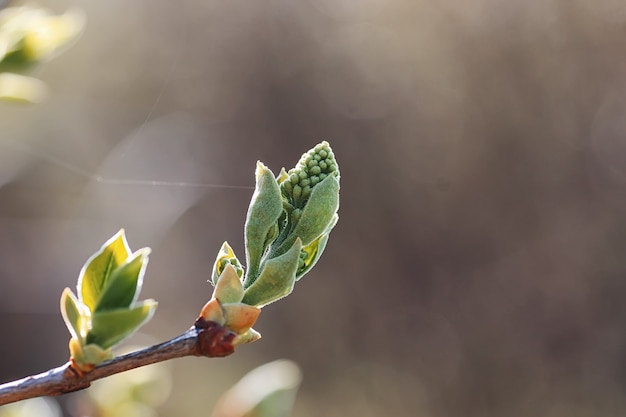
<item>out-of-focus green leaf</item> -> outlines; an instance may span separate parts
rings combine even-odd
[[[141,302],[129,309],[121,309],[96,312],[92,317],[92,328],[87,337],[87,344],[95,344],[106,349],[113,346],[129,336],[139,328],[144,323],[150,319],[156,310],[157,302],[150,299]]]
[[[113,272],[120,266],[125,263],[131,252],[125,237],[124,230],[122,229],[102,246],[100,250],[90,257],[81,271],[78,280],[78,291],[80,299],[91,311],[94,311],[102,292]]]
[[[26,103],[38,103],[43,101],[48,95],[48,90],[43,82],[35,78],[27,76],[10,73],[0,73],[0,99],[2,100]]]
[[[302,379],[301,371],[294,362],[287,360],[278,360],[261,366],[253,370],[246,375],[220,398],[211,417],[290,417],[297,390]]]
[[[139,250],[125,263],[113,271],[101,292],[95,307],[92,311],[94,313],[103,311],[129,307],[137,298],[142,286],[144,273],[148,262],[149,248],[144,248]]]
[[[60,304],[62,316],[65,323],[72,336],[82,340],[80,320],[82,315],[81,313],[78,300],[69,288],[65,288],[62,294]]]
[[[0,409],[0,417],[62,417],[62,413],[59,404],[51,397],[41,397],[37,398],[33,398],[9,404],[3,405]]]
[[[0,10],[0,34],[4,41],[4,53],[0,62],[1,71],[9,70],[13,72],[21,72],[30,68],[36,63],[50,59],[59,51],[73,42],[83,30],[85,23],[85,17],[82,11],[75,9],[71,10],[61,15],[54,15],[50,12],[39,7],[24,6],[7,8]]]

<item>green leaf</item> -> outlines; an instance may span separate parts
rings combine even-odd
[[[219,399],[212,415],[217,416],[242,417],[286,417],[295,415],[292,410],[297,390],[302,380],[302,375],[300,370],[294,362],[282,359],[263,365],[251,371]]]
[[[93,312],[97,312],[122,308],[126,308],[136,301],[142,286],[144,273],[148,262],[149,248],[143,248],[134,253],[130,259],[118,268],[113,271],[105,287],[102,291]]]
[[[81,309],[79,305],[79,301],[69,288],[65,288],[62,294],[60,303],[61,313],[65,323],[72,336],[80,340],[82,339],[81,330],[81,322],[82,318]]]
[[[339,180],[333,175],[326,178],[313,188],[311,195],[303,210],[300,218],[292,232],[295,236],[300,237],[304,246],[308,245],[326,231],[333,219],[339,207]]]
[[[114,271],[127,260],[131,252],[125,237],[124,230],[122,229],[102,246],[100,250],[90,257],[81,270],[78,281],[78,292],[80,300],[88,307],[90,311],[94,311],[103,290]]]
[[[150,299],[138,303],[130,309],[121,309],[96,312],[92,318],[92,328],[87,337],[87,344],[95,344],[105,349],[112,347],[135,332],[138,328],[152,317],[157,307],[157,302]]]
[[[305,247],[310,244],[335,225],[337,220],[336,215],[339,205],[339,181],[334,175],[330,175],[314,187],[308,200],[295,222],[295,225],[286,238],[272,253],[280,255],[293,245],[296,238],[300,238]]]
[[[298,265],[299,257],[302,246],[300,239],[297,238],[291,249],[284,254],[275,258],[270,259],[266,262],[262,271],[258,278],[251,286],[246,289],[242,302],[249,305],[261,307],[286,296],[292,292],[295,281],[295,276]]]
[[[42,81],[32,77],[12,73],[0,72],[0,100],[10,101],[18,103],[39,103],[45,100],[48,94],[48,89]]]
[[[260,269],[261,260],[268,246],[278,235],[278,220],[283,210],[283,202],[279,186],[272,172],[262,163],[258,161],[256,172],[256,187],[247,213],[245,227],[245,241],[247,272],[244,287],[251,285],[257,277]]]

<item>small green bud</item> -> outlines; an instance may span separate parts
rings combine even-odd
[[[214,264],[211,279],[211,281],[215,286],[218,281],[218,279],[224,270],[227,265],[231,265],[235,270],[239,278],[243,277],[243,267],[235,255],[233,250],[228,243],[229,242],[224,242],[218,253],[216,260]]]
[[[294,201],[298,201],[300,198],[302,193],[302,189],[299,185],[295,185],[293,188],[293,199]]]
[[[296,166],[288,172],[290,178],[290,182],[293,187],[287,187],[284,183],[280,185],[283,197],[296,207],[303,208],[310,194],[306,189],[307,185],[312,188],[318,184],[331,173],[339,177],[339,174],[333,153],[328,143],[324,141],[303,155]],[[295,188],[296,184],[299,185],[300,189]]]

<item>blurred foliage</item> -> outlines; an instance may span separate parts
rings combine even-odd
[[[287,360],[277,360],[258,367],[249,372],[234,386],[222,395],[213,412],[212,417],[288,417],[292,415],[292,407],[302,378],[300,369],[294,362]]]
[[[62,417],[61,409],[55,399],[48,397],[38,397],[10,404],[0,407],[0,417]]]
[[[158,407],[167,401],[173,388],[170,368],[168,363],[158,363],[114,375],[95,382],[86,392],[90,400],[84,399],[84,395],[75,400],[75,407],[83,412],[100,417],[112,417],[116,416],[133,417],[147,417],[159,415]],[[122,352],[130,352],[139,348],[138,347],[128,347]]]
[[[71,10],[62,15],[54,15],[50,12],[42,8],[30,6],[4,8],[0,10],[0,99],[23,102],[41,102],[45,97],[48,91],[42,82],[30,76],[24,75],[31,72],[38,65],[51,59],[75,40],[82,31],[84,26],[84,14],[77,10]]]

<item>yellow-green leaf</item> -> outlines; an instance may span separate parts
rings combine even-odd
[[[40,103],[48,96],[48,90],[43,82],[35,78],[28,76],[5,72],[1,72],[0,75],[0,99],[7,101],[22,103]]]
[[[144,248],[139,250],[125,263],[113,271],[110,276],[101,292],[93,312],[103,311],[129,307],[136,301],[142,286],[144,273],[148,262],[149,248]]]
[[[65,288],[61,297],[60,306],[63,319],[72,336],[78,339],[82,339],[81,330],[81,317],[82,317],[80,305],[78,300],[69,288]]]
[[[129,309],[121,309],[96,312],[92,318],[92,328],[87,337],[87,343],[95,344],[105,349],[113,346],[129,336],[136,331],[139,327],[150,319],[156,310],[157,302],[150,299],[141,302]]]
[[[92,311],[94,311],[102,292],[113,272],[120,266],[125,263],[131,252],[125,237],[124,230],[122,229],[102,246],[100,250],[90,257],[80,272],[78,283],[78,291],[81,301]]]

